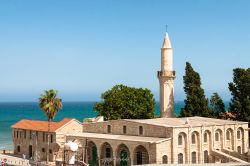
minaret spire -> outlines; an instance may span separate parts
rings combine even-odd
[[[160,111],[161,117],[172,117],[174,113],[174,87],[175,71],[173,71],[173,52],[169,36],[167,30],[167,24],[166,26],[166,30],[162,46],[161,51],[161,71],[158,71],[158,77],[160,85]]]

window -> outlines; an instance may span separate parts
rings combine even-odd
[[[184,154],[180,153],[178,155],[178,164],[183,164],[183,155]]]
[[[192,144],[195,144],[196,142],[196,135],[194,134],[192,134]]]
[[[215,134],[215,141],[220,141],[219,137],[219,133],[217,131]]]
[[[182,145],[183,144],[182,139],[183,141],[182,136],[183,135],[179,135],[178,138],[178,145]]]
[[[168,156],[166,155],[165,154],[162,158],[162,163],[164,164],[168,164]]]
[[[45,152],[45,148],[42,148],[42,152],[44,153]]]
[[[108,147],[106,149],[106,158],[111,158],[111,149],[112,148]]]
[[[143,127],[141,126],[139,126],[139,135],[143,135]]]
[[[192,163],[195,164],[196,162],[196,152],[192,152]]]
[[[19,136],[19,131],[17,131],[17,139]]]
[[[17,152],[20,152],[20,146],[17,146]]]
[[[123,134],[126,134],[127,132],[127,131],[126,128],[127,130],[126,126],[123,126]]]
[[[32,139],[32,131],[30,129],[30,139]]]
[[[241,139],[241,131],[239,129],[237,132],[237,139]]]
[[[109,125],[107,125],[107,132],[110,133],[111,133],[111,126]]]
[[[43,142],[45,142],[46,138],[45,139],[46,136],[44,132],[43,133]]]
[[[143,160],[142,151],[139,151],[136,153],[137,165],[142,165],[143,164]]]
[[[24,130],[24,139],[26,139],[26,130]]]
[[[16,131],[14,129],[13,135],[14,133],[14,139],[16,136]]]
[[[52,144],[53,142],[53,135],[51,133],[50,140]]]
[[[49,153],[52,154],[52,149],[49,149]]]
[[[207,133],[204,133],[204,141],[206,144],[207,140]]]
[[[229,140],[230,140],[230,133],[229,129],[226,133],[226,139]]]
[[[206,149],[204,152],[204,163],[209,163],[208,152]]]
[[[39,134],[37,130],[36,132],[36,140],[38,140],[39,136]]]
[[[237,149],[238,153],[242,154],[241,153],[241,146],[238,146]]]

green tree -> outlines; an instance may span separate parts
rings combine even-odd
[[[184,108],[182,108],[180,116],[185,117],[197,116],[208,117],[212,116],[212,112],[209,108],[208,103],[208,99],[205,98],[204,90],[201,87],[201,82],[199,74],[195,71],[194,70],[189,62],[186,62],[185,75],[183,76],[184,84],[184,90],[186,94],[186,99],[184,100],[185,104]]]
[[[153,95],[150,90],[146,89],[129,87],[124,85],[117,85],[112,88],[112,89],[105,92],[101,95],[101,97],[103,101],[99,102],[94,105],[94,111],[96,111],[100,116],[104,116],[105,120],[124,119],[144,119],[153,118],[154,116],[155,101]]]
[[[53,90],[46,90],[41,96],[39,99],[39,106],[41,110],[45,113],[48,119],[48,134],[47,151],[47,164],[49,161],[49,155],[50,143],[49,145],[50,139],[50,130],[51,122],[54,118],[57,113],[62,107],[62,100],[58,98],[57,97],[57,91]]]
[[[231,101],[229,104],[229,111],[233,113],[235,113],[236,117],[237,120],[246,121],[250,122],[250,68],[247,69],[237,68],[233,70],[233,82],[230,82],[229,85],[229,89],[231,93],[232,96]]]
[[[218,118],[220,113],[225,113],[225,106],[223,101],[219,95],[217,94],[219,93],[213,93],[213,95],[211,97],[210,101],[210,105],[214,113],[214,117]]]

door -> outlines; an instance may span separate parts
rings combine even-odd
[[[32,153],[32,145],[29,145],[29,157],[31,158],[33,156]]]
[[[128,154],[126,150],[122,150],[120,153],[120,166],[128,166]]]

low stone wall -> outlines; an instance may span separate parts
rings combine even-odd
[[[4,161],[6,163],[10,165],[25,166],[30,166],[29,160],[27,160],[20,158],[8,155],[6,155],[0,154],[0,161]]]

